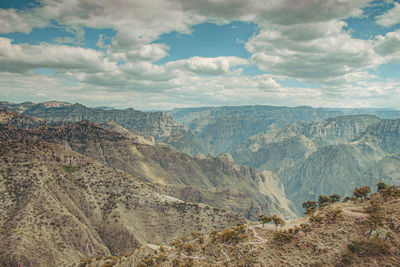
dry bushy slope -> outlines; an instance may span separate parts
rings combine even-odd
[[[382,216],[381,224],[375,228],[370,226],[371,219],[365,208],[371,205],[371,200],[342,203],[337,203],[319,210],[314,216],[322,218],[322,223],[312,222],[309,216],[290,221],[282,230],[271,225],[250,224],[243,227],[239,227],[206,236],[195,234],[190,239],[186,238],[174,242],[169,246],[163,247],[148,245],[142,248],[122,257],[108,257],[93,259],[88,259],[80,266],[100,266],[107,263],[122,267],[135,266],[400,266],[400,199],[389,198],[385,202],[380,195],[375,195],[370,198],[380,204],[379,212]],[[294,229],[302,224],[307,224],[311,226],[310,232],[300,231],[294,234],[289,234],[288,229]],[[333,216],[335,210],[341,210],[337,217]]]

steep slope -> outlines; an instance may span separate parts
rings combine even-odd
[[[362,202],[337,203],[320,210],[312,217],[305,217],[290,221],[278,230],[273,225],[249,224],[228,229],[221,232],[215,232],[207,236],[195,235],[190,240],[186,238],[176,241],[165,247],[150,245],[145,246],[122,257],[108,257],[87,259],[80,266],[108,264],[119,267],[159,265],[168,267],[173,266],[242,266],[302,266],[383,266],[394,267],[400,265],[400,257],[398,253],[400,241],[400,199],[391,199],[385,202],[380,195],[374,195],[370,200]],[[366,208],[373,207],[372,199],[377,205],[381,223],[377,226],[371,226],[371,217]],[[299,231],[302,224],[309,227],[303,227],[304,231]],[[321,217],[320,221],[312,220]]]
[[[18,104],[13,103],[6,101],[0,101],[0,108],[6,109],[11,111],[21,113],[25,111],[36,104],[37,103],[31,102],[26,102]]]
[[[189,203],[164,195],[125,172],[103,166],[91,159],[58,145],[29,140],[19,140],[0,144],[0,266],[55,266],[68,265],[89,256],[116,254],[122,254],[144,244],[151,243],[162,244],[193,231],[207,232],[231,225],[242,220],[236,215],[227,211],[202,204]]]
[[[301,211],[301,205],[304,201],[311,200],[318,200],[318,195],[330,195],[336,193],[340,194],[341,196],[352,195],[353,186],[356,180],[382,157],[374,148],[366,144],[343,144],[323,147],[310,155],[304,162],[302,162],[296,171],[292,172],[293,176],[288,181],[286,185],[286,193]],[[375,178],[374,186],[377,183]]]
[[[385,157],[379,161],[369,169],[363,173],[361,177],[354,182],[355,186],[367,185],[374,189],[377,179],[387,184],[400,185],[400,154],[392,154]]]
[[[119,125],[129,130],[133,130],[138,133],[148,138],[152,135],[158,143],[167,143],[174,147],[179,151],[191,154],[199,153],[208,153],[207,144],[205,144],[191,131],[184,126],[174,121],[171,116],[161,112],[143,112],[135,110],[131,108],[122,110],[116,109],[89,108],[80,104],[51,106],[47,103],[41,103],[31,107],[22,113],[25,115],[41,118],[51,122],[76,122],[84,120],[89,120],[98,123],[104,123],[108,121],[113,121]]]
[[[367,182],[368,185],[374,185],[382,179],[378,171],[374,169],[383,165],[390,159],[382,159],[393,153],[400,153],[399,139],[400,137],[400,120],[380,120],[379,122],[371,125],[362,133],[351,142],[337,145],[323,147],[312,154],[298,167],[298,171],[291,170],[292,178],[286,183],[287,193],[288,197],[299,205],[304,200],[311,199],[316,200],[318,195],[322,194],[326,195],[335,191],[341,195],[350,194],[350,189],[355,185],[359,185],[363,182]],[[392,168],[397,168],[396,163],[394,160]],[[398,184],[400,180],[394,179],[393,183]]]
[[[332,118],[316,123],[296,122],[276,131],[272,131],[254,136],[242,144],[232,155],[238,163],[257,167],[258,170],[266,169],[277,173],[284,184],[287,197],[297,205],[297,210],[301,210],[301,203],[307,200],[317,200],[319,195],[329,195],[336,192],[343,196],[351,194],[351,188],[364,184],[374,186],[380,178],[377,171],[373,171],[374,165],[384,157],[393,153],[400,153],[399,143],[400,137],[399,120],[382,120],[375,116],[357,115],[355,116],[343,116],[336,118]],[[399,180],[392,180],[396,185]]]
[[[307,159],[309,155],[324,146],[340,144],[351,141],[366,130],[368,126],[373,125],[381,120],[375,116],[358,115],[356,116],[340,116],[336,118],[330,118],[320,122],[314,122],[310,123],[299,121],[290,124],[279,130],[269,131],[265,133],[253,136],[238,146],[232,153],[233,158],[240,164],[244,164],[248,166],[253,166],[260,170],[265,169],[276,172],[285,184],[293,175],[288,169],[298,169],[300,164]]]
[[[192,157],[186,154],[177,152],[168,146],[154,146],[136,142],[136,140],[119,133],[111,131],[101,126],[88,121],[84,121],[76,123],[68,123],[56,126],[48,126],[30,130],[19,129],[6,126],[0,133],[0,142],[12,139],[37,139],[49,142],[61,144],[96,160],[102,164],[125,171],[144,181],[156,184],[167,193],[185,200],[205,203],[222,208],[228,208],[241,215],[254,219],[260,213],[275,213],[287,218],[295,216],[291,210],[292,204],[286,199],[283,186],[275,175],[269,172],[258,173],[255,169],[234,164],[232,158],[228,155],[221,155],[217,157]]]
[[[22,116],[17,113],[6,109],[0,108],[0,124],[10,124],[16,127],[21,128],[31,129],[36,128],[50,124],[48,122],[42,119],[30,117],[28,116]]]
[[[198,108],[184,109],[175,109],[168,112],[175,120],[186,125],[196,133],[205,143],[210,144],[210,151],[217,154],[231,151],[234,145],[239,144],[248,138],[256,134],[270,130],[279,129],[288,124],[297,120],[312,121],[319,121],[331,117],[335,117],[344,114],[339,111],[332,111],[319,108],[314,108],[305,106],[292,108],[288,107],[259,106],[239,106],[235,107]]]

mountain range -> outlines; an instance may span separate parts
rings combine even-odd
[[[303,107],[246,106],[232,107],[175,109],[167,112],[143,112],[132,109],[90,108],[80,104],[52,101],[43,103],[28,102],[20,104],[0,101],[0,132],[2,216],[0,220],[2,244],[13,244],[18,250],[2,247],[1,261],[5,264],[44,265],[56,265],[77,262],[84,257],[96,254],[108,254],[119,255],[148,243],[165,244],[180,236],[195,231],[206,233],[232,226],[237,222],[255,221],[259,214],[274,215],[287,219],[292,219],[302,214],[302,202],[309,200],[318,200],[319,195],[351,195],[354,187],[367,185],[374,189],[378,182],[383,181],[389,184],[400,184],[400,122],[396,109],[334,109]],[[67,238],[60,233],[77,228],[76,234]]]

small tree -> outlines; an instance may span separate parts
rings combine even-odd
[[[381,182],[377,184],[377,191],[380,192],[383,190],[387,189],[389,187],[383,182]]]
[[[339,202],[340,200],[340,195],[336,194],[332,194],[330,197],[331,203]]]
[[[258,217],[258,221],[262,222],[263,228],[264,226],[265,223],[269,223],[272,219],[272,217],[269,217],[265,215],[259,215]]]
[[[367,196],[371,191],[369,186],[365,186],[358,188],[356,187],[354,191],[353,190],[353,194],[356,198],[360,198],[362,200],[366,198]]]
[[[303,203],[303,209],[304,207],[306,211],[305,212],[306,215],[309,215],[315,212],[317,207],[317,203],[314,201],[307,201]]]
[[[319,197],[318,204],[320,208],[326,206],[330,203],[331,203],[331,198],[327,196],[323,195],[320,195]]]
[[[284,220],[280,218],[275,215],[274,216],[273,214],[272,219],[277,229],[278,226],[282,226],[281,227],[285,225],[286,224]]]

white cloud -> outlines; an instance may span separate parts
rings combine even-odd
[[[22,17],[18,15],[16,10],[12,9],[0,9],[0,33],[5,33],[18,32],[27,33],[31,32],[32,28],[29,24],[24,22]]]
[[[246,65],[250,62],[246,59],[238,57],[223,57],[209,58],[199,57],[195,56],[197,57],[192,57],[188,59],[180,60],[167,63],[166,67],[172,70],[177,69],[188,71],[198,74],[219,75],[224,74],[229,72],[231,67],[242,65]]]
[[[384,36],[379,36],[378,35],[376,44],[375,49],[378,53],[384,56],[388,62],[396,63],[400,63],[400,30],[396,30],[398,31],[388,33]]]
[[[195,1],[183,1],[184,9],[193,11],[203,16],[206,16],[217,21],[225,22],[233,20],[239,20],[252,21],[263,25],[268,24],[289,25],[328,21],[328,20],[345,18],[354,15],[359,15],[361,12],[360,8],[364,6],[369,1],[363,0],[300,0],[282,0],[278,1],[274,0],[268,0],[264,1],[254,0],[243,1],[239,0],[199,0]]]
[[[15,32],[21,32],[26,34],[31,32],[33,27],[43,27],[47,25],[47,20],[39,16],[32,12],[23,11],[19,11],[14,9],[0,9],[0,33],[5,34]]]
[[[377,24],[378,24],[385,27],[389,27],[394,25],[400,23],[400,4],[396,2],[394,2],[394,7],[385,13],[381,15],[376,17],[376,20]]]
[[[305,81],[323,84],[345,83],[355,81],[349,81],[349,77],[362,77],[358,75],[348,75],[352,73],[359,73],[369,68],[374,68],[384,61],[373,49],[373,42],[369,41],[351,38],[349,34],[343,30],[345,23],[337,20],[333,20],[328,22],[283,26],[275,25],[260,31],[260,33],[254,36],[246,43],[246,47],[252,54],[252,61],[265,71],[284,76],[301,79]]]
[[[360,15],[361,9],[368,1],[360,0],[265,0],[195,0],[155,0],[143,1],[121,0],[41,0],[42,6],[25,11],[5,10],[0,9],[0,33],[17,31],[28,33],[35,27],[42,27],[48,19],[54,20],[74,34],[75,38],[61,38],[54,41],[79,45],[84,38],[84,27],[115,29],[116,35],[110,45],[106,45],[102,37],[97,41],[101,51],[85,48],[44,43],[39,45],[13,44],[10,39],[0,37],[0,95],[11,100],[17,90],[19,95],[29,95],[46,98],[123,107],[130,106],[145,109],[169,108],[179,106],[223,105],[262,104],[335,106],[355,104],[361,106],[383,105],[385,99],[393,106],[398,107],[399,100],[398,83],[381,84],[365,82],[376,77],[368,72],[385,62],[400,62],[399,47],[399,31],[380,36],[375,40],[356,40],[343,30],[345,23],[340,19]],[[172,32],[191,33],[191,26],[208,21],[219,23],[227,23],[233,20],[257,23],[261,31],[247,41],[246,48],[252,54],[250,59],[235,57],[193,57],[170,62],[163,66],[152,63],[167,56],[170,48],[164,44],[154,43],[162,34]],[[303,81],[322,84],[322,88],[294,88],[281,86],[280,81],[288,77]],[[253,63],[269,74],[245,77],[238,68]],[[396,16],[391,16],[400,6],[395,2],[395,7],[377,20],[382,25],[393,25]],[[56,69],[58,74],[34,76],[32,70],[38,68]]]
[[[91,49],[76,47],[47,44],[45,43],[39,45],[17,44],[13,44],[11,39],[0,37],[0,71],[24,73],[37,68],[47,68],[65,71],[67,70],[74,71],[95,72],[110,71],[115,68],[115,63],[111,62],[105,58],[101,52]]]

